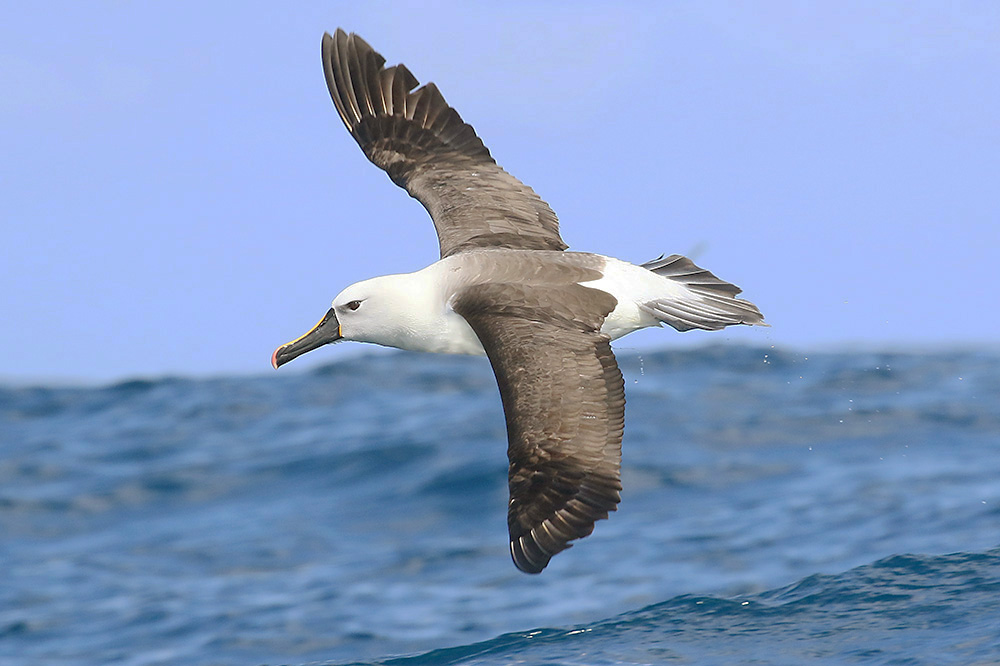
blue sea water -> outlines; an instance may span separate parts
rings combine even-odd
[[[537,577],[518,573],[507,553],[505,431],[497,390],[486,360],[399,353],[353,356],[310,372],[210,379],[163,378],[84,387],[0,386],[0,664],[238,665],[328,663],[445,664],[1000,664],[1000,355],[994,351],[822,352],[711,346],[677,351],[617,353],[628,383],[622,502],[619,511]]]

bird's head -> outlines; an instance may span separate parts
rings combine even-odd
[[[343,340],[371,343],[395,347],[405,346],[405,339],[412,335],[411,316],[414,306],[411,290],[400,275],[389,275],[374,278],[350,285],[334,298],[331,308],[313,328],[298,338],[276,349],[272,355],[272,366],[277,368],[299,356],[322,346]]]

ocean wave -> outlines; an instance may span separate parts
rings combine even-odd
[[[601,621],[565,628],[546,628],[511,633],[473,644],[431,651],[417,655],[371,662],[351,662],[356,666],[467,666],[522,663],[568,666],[671,663],[708,665],[755,664],[901,664],[937,666],[943,663],[984,664],[1000,663],[1000,644],[996,639],[996,627],[1000,625],[1000,548],[985,552],[942,555],[895,555],[838,575],[812,575],[797,583],[763,593],[727,598],[685,595]]]
[[[977,663],[996,663],[996,528],[1000,521],[1000,354],[984,351],[805,353],[780,349],[713,346],[671,351],[617,353],[627,384],[622,503],[616,513],[537,576],[523,576],[512,567],[507,550],[506,430],[497,388],[487,359],[392,353],[353,357],[313,370],[247,377],[131,379],[102,386],[0,386],[0,527],[6,579],[0,590],[0,663],[234,666],[250,663],[346,662],[409,654],[401,663],[902,663]]]

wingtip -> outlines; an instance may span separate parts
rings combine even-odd
[[[352,33],[348,33],[343,29],[339,27],[332,34],[325,30],[322,39],[322,49],[324,53],[330,51],[336,44],[357,36]]]
[[[533,559],[526,551],[523,536],[518,539],[510,541],[510,551],[513,562],[518,569],[524,573],[534,575],[541,573],[551,560],[551,556],[543,556],[540,561]]]
[[[324,31],[321,43],[321,55],[324,66],[324,73],[327,77],[329,83],[329,77],[332,76],[332,71],[329,71],[330,53],[331,55],[334,45],[334,37],[329,34],[331,33]],[[340,32],[339,27],[337,32]]]
[[[324,31],[322,41],[323,46],[326,47],[335,42],[346,38],[347,34],[343,29],[338,27],[332,34],[328,31]]]

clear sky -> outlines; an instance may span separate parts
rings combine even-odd
[[[570,247],[642,262],[662,253],[690,253],[698,263],[736,284],[763,310],[773,328],[705,334],[647,330],[620,342],[627,349],[721,341],[813,349],[859,344],[878,347],[995,344],[1000,323],[996,287],[1000,269],[1000,2],[838,2],[489,3],[423,2],[286,3],[126,2],[13,3],[6,7],[0,31],[0,345],[5,353],[0,378],[101,380],[136,375],[267,372],[272,349],[310,328],[342,286],[374,275],[415,270],[437,259],[437,242],[423,208],[367,161],[341,124],[326,91],[320,60],[320,35],[339,26],[359,33],[392,63],[404,62],[422,82],[434,81],[506,169],[533,187],[557,212]],[[290,371],[351,353],[340,344],[295,362]]]

